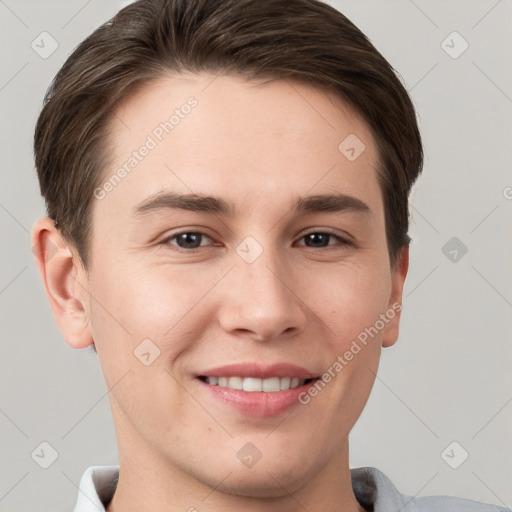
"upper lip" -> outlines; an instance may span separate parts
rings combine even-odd
[[[248,362],[249,363],[237,363],[214,367],[197,374],[197,377],[204,376],[229,377],[239,376],[240,377],[251,377],[264,379],[274,377],[297,377],[301,379],[307,379],[316,378],[318,375],[307,370],[300,366],[283,362],[266,365]]]

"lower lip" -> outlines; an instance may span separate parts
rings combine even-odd
[[[273,392],[250,392],[223,387],[216,385],[211,385],[199,379],[196,379],[204,388],[220,401],[236,409],[245,415],[257,417],[271,417],[280,415],[295,406],[300,405],[298,397],[301,393],[306,392],[315,381],[312,381],[296,388]]]

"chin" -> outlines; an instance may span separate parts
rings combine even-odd
[[[207,483],[220,491],[231,495],[258,498],[275,498],[288,496],[302,487],[311,479],[320,468],[312,465],[309,467],[302,458],[298,457],[292,462],[288,456],[277,457],[273,460],[259,460],[252,468],[246,468],[241,462],[233,467],[230,463],[225,465],[225,470],[220,470],[218,466],[214,474],[231,474],[220,483],[216,481]]]
[[[265,471],[253,474],[252,470],[244,471],[239,471],[236,475],[232,474],[228,479],[220,485],[216,486],[216,489],[225,493],[236,496],[258,498],[276,498],[288,496],[302,487],[307,480],[306,478],[302,477],[300,482],[297,481],[297,474],[293,478],[290,474],[284,475],[270,469],[267,474]]]

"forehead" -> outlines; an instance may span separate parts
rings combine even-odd
[[[136,204],[166,187],[184,193],[201,193],[236,197],[249,209],[252,199],[274,203],[291,194],[297,196],[306,193],[341,192],[353,195],[366,194],[366,202],[379,201],[380,197],[367,197],[378,192],[376,176],[377,152],[370,130],[358,114],[338,97],[308,85],[290,80],[247,81],[238,76],[220,76],[205,73],[163,77],[146,86],[122,103],[111,118],[109,133],[110,165],[105,171],[100,184],[112,182],[101,208],[108,203],[117,209]]]

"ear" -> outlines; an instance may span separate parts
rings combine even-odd
[[[393,268],[391,279],[392,286],[386,316],[389,320],[385,327],[382,339],[382,347],[388,347],[394,345],[398,338],[399,332],[399,328],[402,306],[402,298],[405,279],[408,271],[409,261],[409,245],[404,245],[400,250]]]
[[[32,250],[35,256],[36,263],[44,284],[49,301],[58,325],[67,343],[74,348],[84,348],[94,343],[89,327],[87,311],[87,275],[78,255],[65,240],[50,218],[46,217],[38,220],[32,230]]]

